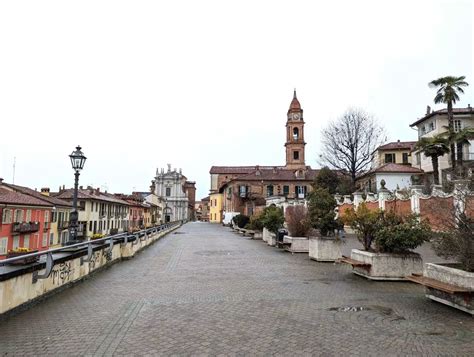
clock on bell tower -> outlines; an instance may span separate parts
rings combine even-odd
[[[286,151],[286,168],[291,169],[298,169],[305,168],[305,147],[306,143],[304,141],[304,128],[303,111],[296,95],[296,89],[287,114],[287,121],[286,125],[287,137],[285,145]]]

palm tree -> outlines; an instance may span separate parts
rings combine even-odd
[[[423,152],[426,157],[430,157],[432,162],[434,181],[434,185],[439,185],[439,169],[438,158],[449,152],[450,152],[448,141],[447,139],[439,135],[427,138],[421,138],[416,145],[417,149]]]
[[[473,139],[474,137],[474,128],[466,128],[456,133],[455,137],[457,156],[457,166],[461,167],[463,164],[463,148],[464,144],[469,144],[469,140]]]
[[[447,104],[448,120],[450,130],[454,131],[453,113],[452,109],[454,104],[459,100],[459,93],[464,93],[463,87],[468,86],[468,83],[464,81],[465,76],[456,77],[454,76],[445,76],[432,81],[428,84],[432,88],[438,88],[437,93],[434,99],[435,104],[443,103]],[[450,144],[451,160],[452,165],[453,169],[456,165],[456,161],[455,144],[454,142]]]

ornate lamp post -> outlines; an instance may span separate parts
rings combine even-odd
[[[78,197],[78,185],[80,173],[84,166],[86,158],[81,150],[81,146],[77,146],[75,151],[74,151],[69,155],[71,162],[72,167],[75,172],[74,197],[73,195],[73,209],[70,215],[69,232],[69,240],[65,245],[70,245],[78,242],[77,236],[78,224],[77,195]]]

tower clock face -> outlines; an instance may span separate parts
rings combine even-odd
[[[294,121],[295,120],[299,120],[300,118],[300,114],[298,113],[294,113],[293,116]]]

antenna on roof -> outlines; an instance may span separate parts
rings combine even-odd
[[[13,172],[12,183],[15,184],[15,179],[16,163],[16,157],[15,155],[13,162]]]

